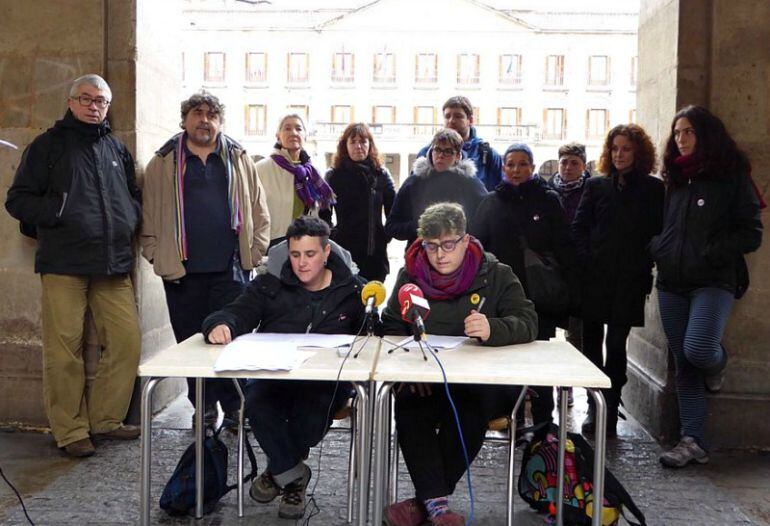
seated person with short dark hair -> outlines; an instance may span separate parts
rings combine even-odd
[[[484,251],[480,243],[466,232],[466,219],[462,207],[455,203],[438,203],[427,208],[418,219],[418,238],[407,250],[404,267],[400,272],[382,317],[385,334],[411,334],[411,326],[401,318],[397,290],[406,283],[417,284],[431,304],[430,316],[424,321],[428,334],[475,337],[486,347],[532,342],[538,333],[537,318],[533,304],[525,297],[521,284],[509,266],[502,264],[491,254]],[[416,497],[388,506],[384,511],[384,521],[389,526],[418,526],[429,520],[433,526],[464,526],[464,517],[449,510],[448,499],[467,469],[453,413],[443,386],[427,384],[403,384],[395,389],[395,418],[401,450],[416,492]],[[457,410],[469,459],[473,460],[481,448],[489,420],[513,409],[509,386],[494,386],[451,384],[450,391]]]
[[[351,272],[352,260],[348,252],[329,241],[329,226],[318,218],[303,216],[294,220],[286,232],[287,240],[271,248],[268,254],[268,273],[258,276],[234,302],[206,318],[202,330],[208,343],[227,344],[236,336],[251,332],[295,333],[356,334],[364,321],[364,306],[359,298],[363,281]],[[280,494],[279,517],[298,520],[304,514],[306,490],[312,471],[303,461],[311,448],[322,439],[331,424],[331,415],[342,406],[350,395],[350,389],[340,386],[335,393],[335,382],[314,381],[259,380],[247,383],[245,411],[258,442],[268,458],[268,467],[252,484],[249,495],[258,502],[268,503]]]

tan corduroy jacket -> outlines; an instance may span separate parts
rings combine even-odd
[[[176,245],[176,210],[174,180],[176,168],[174,147],[168,144],[177,144],[177,135],[157,152],[148,164],[144,175],[139,181],[142,187],[143,207],[143,219],[140,237],[142,255],[153,265],[155,273],[167,281],[182,278],[186,272]],[[230,153],[239,197],[243,212],[243,224],[239,234],[239,246],[241,263],[244,270],[250,270],[259,264],[262,256],[266,254],[269,242],[270,218],[265,194],[253,162],[242,147],[233,141]]]

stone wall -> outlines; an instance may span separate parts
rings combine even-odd
[[[770,41],[770,30],[764,22],[770,17],[770,3],[760,2],[715,0],[642,0],[641,5],[639,39],[640,78],[637,104],[639,121],[660,146],[668,136],[672,118],[677,109],[689,104],[705,105],[720,116],[740,146],[746,150],[752,162],[754,179],[764,195],[770,180],[770,154],[765,146],[770,130],[770,47],[761,43]],[[767,290],[770,279],[770,243],[766,242],[760,250],[747,258],[751,275],[751,288],[744,298],[736,303],[724,340],[730,356],[725,385],[721,393],[710,397],[709,436],[714,445],[728,447],[770,447],[770,424],[766,417],[770,408],[770,366],[766,350],[770,325],[761,315],[768,307]],[[673,363],[669,358],[657,308],[657,299],[654,292],[647,307],[647,326],[634,330],[629,344],[629,384],[623,394],[627,407],[657,436],[665,440],[676,439],[678,432],[678,419],[673,388]],[[763,222],[767,225],[767,212],[763,212]]]
[[[16,151],[0,147],[0,194],[4,200],[24,148],[65,113],[69,87],[73,79],[85,73],[101,74],[112,87],[114,101],[108,116],[114,130],[136,156],[139,172],[163,137],[175,132],[178,118],[180,74],[176,16],[180,9],[180,0],[157,2],[146,0],[44,0],[46,1],[5,3],[3,10],[3,36],[0,40],[0,104],[5,109],[0,114],[0,138],[20,146]],[[29,425],[46,425],[42,402],[41,367],[40,281],[33,271],[35,241],[20,236],[17,222],[4,212],[0,216],[0,288],[3,300],[0,304],[0,421]],[[144,356],[173,341],[161,285],[146,264],[137,265],[135,280],[142,324]],[[89,371],[97,358],[97,341],[89,329],[85,353]],[[169,397],[180,389],[169,383]]]

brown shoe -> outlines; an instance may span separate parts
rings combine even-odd
[[[94,434],[94,437],[99,439],[114,440],[133,440],[138,438],[141,433],[141,429],[139,426],[129,425],[121,425],[121,426],[113,430],[106,432]]]
[[[95,452],[94,446],[89,438],[85,438],[71,443],[63,447],[64,451],[70,456],[79,458],[92,456]]]

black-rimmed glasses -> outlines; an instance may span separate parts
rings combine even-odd
[[[109,105],[111,101],[106,99],[102,97],[98,97],[94,98],[90,96],[86,95],[81,95],[76,97],[72,97],[72,99],[77,100],[81,106],[85,107],[89,107],[93,103],[99,108],[105,108]]]
[[[454,240],[446,240],[440,243],[436,243],[423,241],[421,243],[422,246],[427,252],[434,253],[438,251],[439,247],[445,252],[450,252],[454,251],[458,243],[460,243],[464,239],[465,235],[465,234]]]

